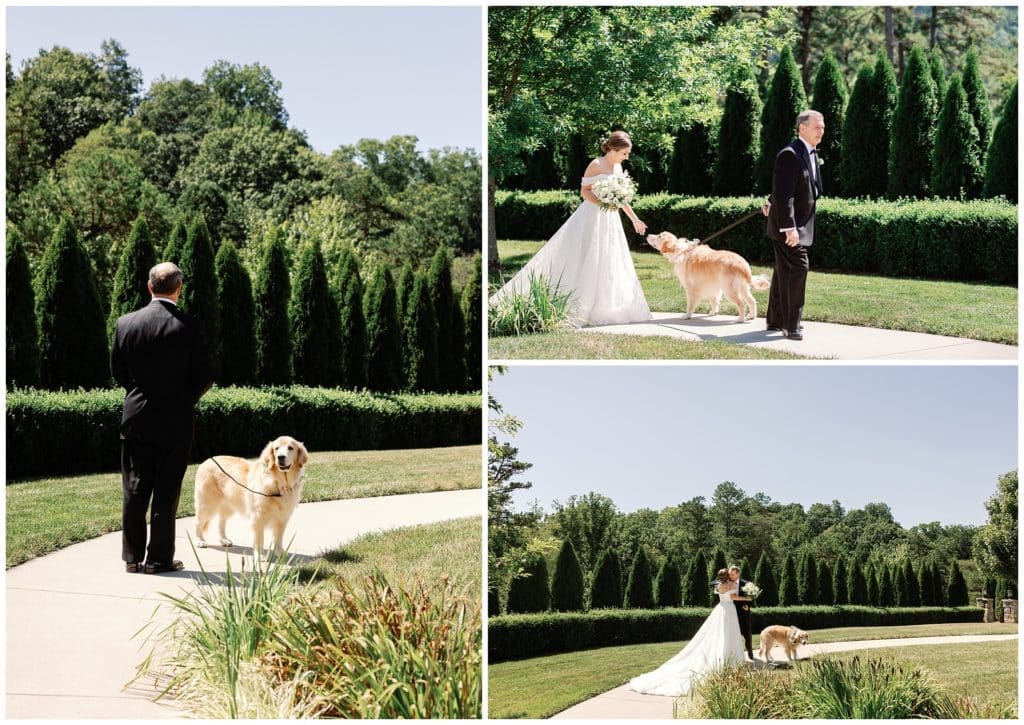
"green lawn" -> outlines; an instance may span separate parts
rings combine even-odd
[[[7,530],[6,537],[6,563],[9,567],[78,542],[120,529],[122,492],[119,472],[55,478],[35,479],[6,485]],[[318,501],[476,488],[480,486],[481,446],[458,447],[404,450],[313,452],[307,467],[303,495],[303,501]],[[186,470],[178,516],[194,514],[193,492],[196,464]]]
[[[619,686],[638,674],[651,670],[680,651],[686,642],[662,643],[603,648],[496,664],[488,667],[488,689],[489,717],[494,718],[546,718],[577,703]],[[941,624],[892,627],[865,627],[818,630],[811,633],[811,643],[931,636],[1016,633],[1017,625],[968,623],[964,624]],[[980,658],[999,642],[982,643],[977,653]],[[1016,683],[1016,667],[1008,669],[1012,680]],[[1010,645],[1016,653],[1016,641],[1006,641]],[[755,651],[760,642],[755,634]],[[999,661],[1005,667],[1006,659]]]
[[[564,331],[566,332],[494,337],[488,339],[488,355],[490,360],[519,359],[633,359],[780,360],[807,358],[785,352],[716,340],[692,341],[660,336],[642,336],[636,335]]]
[[[1006,286],[835,273],[815,269],[812,249],[804,316],[808,320],[948,335],[1017,345],[1017,288]],[[679,311],[685,309],[685,296],[668,263],[654,251],[631,253],[649,305],[653,311]],[[503,274],[508,277],[523,266],[541,246],[541,241],[501,241],[499,247]],[[762,319],[767,306],[767,292],[755,292],[759,315]],[[754,266],[751,271],[771,276],[771,267]],[[723,299],[722,311],[731,315],[735,308]],[[705,302],[697,312],[706,312],[709,308]]]

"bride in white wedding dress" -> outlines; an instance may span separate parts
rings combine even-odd
[[[632,679],[627,688],[642,694],[676,696],[687,694],[695,680],[715,670],[738,666],[745,662],[743,639],[740,629],[734,602],[749,599],[738,594],[739,582],[729,582],[727,569],[718,571],[718,592],[719,602],[694,636],[680,652],[655,670]]]
[[[577,326],[624,323],[650,320],[652,316],[644,296],[628,247],[618,210],[604,208],[590,189],[601,178],[623,173],[621,163],[629,157],[633,144],[625,132],[615,131],[602,144],[603,156],[590,163],[581,182],[581,194],[584,201],[533,258],[489,300],[491,304],[498,304],[509,294],[528,294],[531,278],[542,279],[551,287],[569,296],[569,319]],[[622,209],[630,219],[637,234],[643,234],[647,228],[627,203]]]

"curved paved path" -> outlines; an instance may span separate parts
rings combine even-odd
[[[553,716],[554,718],[577,719],[672,719],[675,697],[638,694],[629,690],[623,685],[571,707]],[[834,652],[902,646],[931,645],[955,643],[983,642],[1017,639],[1017,634],[997,635],[966,635],[856,641],[804,645],[798,648],[798,659]],[[774,648],[773,659],[782,660],[785,656],[782,648]]]
[[[124,718],[143,719],[181,717],[182,713],[168,705],[150,701],[155,693],[146,687],[123,690],[142,658],[141,640],[130,639],[150,618],[163,593],[176,594],[197,588],[198,562],[186,536],[194,534],[195,517],[178,519],[176,556],[186,564],[185,571],[162,575],[126,574],[120,560],[121,532],[86,541],[10,569],[6,573],[7,644],[6,655],[6,718]],[[483,515],[483,501],[480,489],[300,504],[286,530],[286,540],[294,535],[290,550],[294,555],[310,557],[370,532]],[[251,568],[251,538],[241,518],[235,517],[228,523],[228,534],[236,543],[229,554],[232,571],[239,571],[244,557]],[[220,546],[199,550],[199,558],[209,574],[225,572],[225,552]]]
[[[651,322],[579,328],[583,331],[616,334],[655,335],[687,340],[715,339],[781,351],[814,358],[894,360],[1016,360],[1019,354],[1017,346],[937,335],[810,321],[804,322],[805,340],[799,341],[788,340],[778,332],[766,332],[764,317],[739,324],[735,315],[709,316],[701,313],[686,321],[680,312],[655,312]]]

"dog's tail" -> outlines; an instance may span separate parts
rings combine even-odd
[[[771,283],[769,279],[763,275],[759,275],[752,277],[750,285],[754,290],[761,291],[765,291],[769,289]]]

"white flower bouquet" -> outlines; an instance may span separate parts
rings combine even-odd
[[[761,588],[756,585],[756,583],[748,582],[743,586],[741,590],[744,595],[749,597],[752,599],[756,599],[762,592]]]
[[[591,190],[605,209],[617,210],[632,201],[636,191],[636,183],[625,173],[620,174],[613,174],[597,181],[591,186]]]

